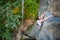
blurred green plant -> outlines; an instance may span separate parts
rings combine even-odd
[[[15,32],[13,31],[18,30],[19,27],[17,27],[21,24],[22,16],[22,9],[21,11],[22,7],[21,4],[22,6],[22,0],[0,0],[0,38],[3,38],[2,39],[3,40],[12,40],[13,37]],[[29,19],[36,20],[38,10],[39,6],[39,1],[35,0],[23,0],[25,1],[24,6],[25,6],[24,9],[24,17],[25,19]],[[1,40],[1,39],[0,39],[0,40]]]
[[[25,18],[28,19],[36,20],[38,14],[39,2],[37,3],[36,1],[38,0],[25,0],[25,10],[24,8],[25,12]]]
[[[0,5],[1,3],[0,8],[0,36],[2,39],[3,40],[12,40],[13,37],[15,32],[14,31],[18,29],[18,25],[20,25],[22,16],[21,17],[22,12],[20,10],[20,5],[22,1],[23,0],[0,0]]]

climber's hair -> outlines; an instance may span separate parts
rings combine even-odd
[[[37,20],[39,20],[38,16],[36,19]]]
[[[56,16],[60,15],[60,0],[53,0],[52,3],[51,3],[49,8],[52,13],[53,11],[52,15],[53,14]]]

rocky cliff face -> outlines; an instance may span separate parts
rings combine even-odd
[[[60,38],[60,24],[59,26],[60,22],[60,18],[56,17],[52,17],[54,18],[50,18],[43,23],[42,29],[40,33],[39,34],[40,36],[36,39],[39,40],[41,39],[42,40],[55,40]],[[40,12],[39,10],[40,13],[38,14],[44,13],[42,12],[47,11],[49,5],[52,0],[47,0],[43,1],[45,0],[40,0],[41,5],[40,8]]]
[[[40,0],[40,7],[38,15],[39,16],[45,11],[47,11],[48,7],[51,2],[51,0]]]
[[[40,15],[45,11],[47,11],[47,9],[51,1],[52,0],[40,0],[40,8],[38,12],[38,16],[42,16]],[[35,23],[31,30],[31,31],[28,32],[29,35],[34,38],[37,38],[37,40],[41,39],[38,37],[40,37],[39,33],[40,35],[40,30],[37,28],[40,26],[37,26],[37,23]]]
[[[44,22],[41,30],[38,29],[39,25],[38,27],[36,22],[35,24],[31,30],[32,31],[28,32],[28,36],[29,35],[34,38],[36,38],[36,40],[55,40],[60,38],[60,18],[56,17],[51,17],[53,18],[50,18]],[[39,16],[45,11],[47,11],[48,7],[51,2],[51,0],[40,0],[40,7],[38,15]]]

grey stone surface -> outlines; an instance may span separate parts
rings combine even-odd
[[[42,16],[40,15],[45,11],[47,11],[49,5],[51,1],[52,0],[40,0],[40,8],[38,14],[38,16]]]
[[[29,35],[32,37],[36,38],[36,40],[52,40],[59,39],[60,37],[60,18],[56,17],[51,17],[53,18],[50,18],[43,23],[43,26],[41,30],[38,29],[37,24],[38,23],[35,23],[31,30],[31,31],[28,32],[28,36]],[[40,0],[41,5],[38,13],[38,16],[42,16],[40,15],[45,11],[47,11],[47,9],[51,1],[52,0]]]
[[[36,38],[36,40],[52,40],[59,39],[60,37],[60,18],[56,17],[51,17],[53,18],[50,18],[43,23],[43,26],[41,30],[38,29],[37,24],[36,22],[35,24],[30,32],[27,33],[32,37]]]
[[[42,39],[47,40],[54,40],[58,38],[60,38],[60,33],[59,35],[60,29],[60,18],[54,17],[53,18],[49,18],[48,20],[44,22],[41,32],[40,36],[41,34],[42,36],[41,35]],[[39,37],[38,39],[40,39]]]

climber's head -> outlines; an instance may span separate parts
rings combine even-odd
[[[58,16],[56,17],[60,17],[60,0],[55,0],[51,3],[50,7],[51,8],[49,8],[53,15]]]
[[[39,17],[35,20],[40,20],[40,21],[45,19],[41,18],[43,17]]]

